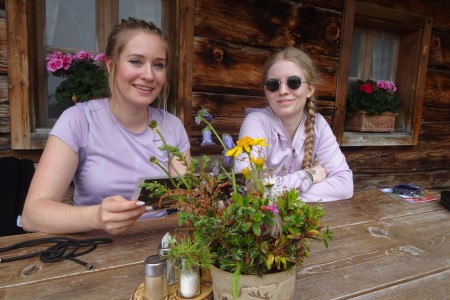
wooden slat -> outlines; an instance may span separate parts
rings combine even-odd
[[[176,97],[174,102],[176,103],[176,112],[186,127],[189,135],[190,133],[190,126],[192,87],[193,54],[194,50],[193,40],[192,39],[194,35],[194,16],[195,0],[187,0],[185,1],[177,1],[177,19],[176,27],[172,30],[176,32],[177,39],[176,48],[172,50],[178,54],[178,64],[173,66],[176,70],[175,79]],[[175,20],[174,15],[171,20]]]
[[[450,147],[450,142],[446,141],[431,142],[423,143],[413,147],[388,147],[384,148],[376,147],[367,147],[363,148],[359,147],[345,148],[344,150],[347,160],[355,172],[362,173],[372,173],[411,172],[415,171],[424,173],[433,168],[439,169],[444,168],[450,163],[450,157],[442,154],[440,147]]]
[[[450,70],[450,37],[446,34],[439,32],[434,31],[431,38],[430,45],[430,53],[428,63],[428,68],[437,68],[446,70]]]
[[[10,129],[10,113],[8,93],[8,85],[7,76],[4,76],[0,75],[0,133],[8,134],[9,135],[11,130]],[[5,145],[8,149],[10,146],[10,140],[8,139],[6,144]],[[1,146],[0,146],[1,149],[3,147]]]
[[[275,48],[279,49],[290,46],[301,48],[308,52],[330,57],[338,57],[340,33],[340,15],[337,10],[320,8],[324,3],[313,3],[309,5],[299,5],[293,2],[285,1],[256,1],[250,4],[244,1],[214,1],[202,0],[196,2],[195,35],[211,38],[223,38],[223,41],[244,45],[250,45],[258,47]],[[235,21],[231,27],[225,20],[230,20],[230,15]]]
[[[8,287],[8,289],[0,291],[0,298],[5,299],[84,299],[106,299],[116,300],[130,299],[134,291],[144,279],[144,275],[143,260],[142,262],[132,265],[120,266],[116,268],[107,270],[95,270],[91,272],[85,273],[76,280],[70,280],[70,277],[64,277],[54,280],[52,284],[38,289],[35,288],[31,285]],[[43,266],[39,263],[34,266],[35,269],[39,269]],[[105,284],[105,281],[114,282],[114,284]]]
[[[430,295],[432,292],[432,299],[448,299],[450,292],[450,287],[448,284],[450,281],[450,270],[446,270],[436,274],[432,274],[413,280],[404,283],[400,283],[381,290],[377,290],[354,298],[356,300],[363,300],[386,299],[393,300],[416,299],[430,299]]]
[[[0,104],[9,104],[8,91],[8,77],[3,75],[0,75]]]
[[[7,44],[8,44],[7,40],[7,36],[6,21],[4,18],[0,18],[0,74],[6,74],[8,70],[7,63]]]
[[[349,63],[340,63],[338,70],[338,77],[336,89],[336,104],[333,131],[339,144],[344,144],[344,129],[346,112],[348,73],[349,75]],[[340,46],[340,52],[339,56],[341,61],[346,62],[350,62],[351,49],[355,12],[355,1],[345,1],[342,19],[343,19],[342,29],[341,30],[342,34]]]
[[[305,262],[304,266],[298,271],[296,285],[297,299],[346,299],[374,292],[399,285],[403,285],[405,281],[413,280],[418,281],[433,274],[443,273],[444,279],[448,276],[450,253],[450,234],[448,230],[450,224],[449,211],[441,210],[409,215],[392,219],[337,228],[333,230],[334,238],[330,245],[329,249],[323,249],[322,245],[313,244],[312,254]],[[447,296],[450,290],[447,282],[437,283],[439,292],[446,291]],[[419,287],[413,286],[420,293],[427,292]],[[433,291],[427,290],[431,294],[431,298],[436,299]],[[374,205],[378,210],[382,205]]]
[[[423,107],[422,112],[422,120],[425,122],[446,122],[450,121],[450,107],[447,109],[439,108],[435,108]]]
[[[10,117],[12,121],[11,124],[11,149],[27,149],[31,148],[31,110],[30,103],[31,95],[29,78],[30,74],[29,69],[29,59],[31,46],[29,44],[29,38],[23,38],[29,36],[27,21],[30,14],[29,1],[23,0],[6,0],[6,11],[8,16],[14,16],[14,18],[10,17],[7,18],[8,41],[8,69],[16,72],[10,72],[8,80],[9,84]]]
[[[332,228],[332,229],[383,220],[393,219],[401,217],[405,215],[413,215],[442,210],[444,208],[436,201],[425,202],[420,204],[407,202],[399,198],[382,192],[376,189],[371,190],[356,193],[352,199],[325,203],[320,204],[324,207],[327,214],[323,222]],[[426,196],[433,196],[438,199],[440,197],[439,193],[431,191],[426,191]]]
[[[440,72],[436,70],[428,70],[425,85],[425,90],[424,97],[423,106],[428,107],[440,108],[445,109],[449,109],[450,89],[450,76],[445,72]],[[449,61],[450,64],[450,58]]]
[[[372,172],[370,173],[363,173],[359,172],[354,174],[353,178],[355,191],[367,190],[388,187],[392,187],[397,184],[402,183],[406,183],[416,185],[427,189],[446,190],[450,185],[450,172],[446,167],[448,163],[442,165],[441,169],[435,170],[420,171],[391,172],[383,173]]]
[[[151,220],[151,226],[146,222],[138,223],[124,234],[112,236],[102,231],[81,234],[70,236],[78,239],[98,237],[107,237],[113,240],[112,244],[99,245],[95,251],[82,256],[82,260],[91,263],[97,272],[103,269],[126,264],[136,265],[141,264],[148,255],[154,254],[158,253],[158,246],[163,235],[167,232],[174,232],[176,219],[170,218],[165,220],[159,219]],[[8,264],[1,264],[0,280],[1,284],[0,291],[0,296],[3,289],[13,286],[24,285],[30,285],[33,289],[33,284],[45,279],[72,276],[84,271],[83,267],[71,261],[61,261],[57,263],[50,263],[44,264],[39,261],[39,257],[29,260],[23,260]],[[22,240],[23,236],[13,236],[2,239],[0,247],[4,247],[18,242]],[[46,247],[34,248],[29,248],[19,251],[10,251],[7,256],[3,252],[1,258],[10,257],[14,255],[30,253],[31,251],[46,248],[50,245]],[[47,237],[49,235],[41,234],[34,234],[32,239]],[[12,277],[7,274],[23,274],[19,277]],[[35,268],[35,272],[29,273],[27,270]]]
[[[5,157],[12,156],[21,159],[29,159],[33,161],[34,163],[38,163],[42,154],[42,150],[23,150],[19,151],[10,149],[10,141],[9,134],[6,135],[0,134],[0,149],[3,151],[0,151],[0,157]]]

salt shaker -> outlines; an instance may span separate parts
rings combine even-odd
[[[183,298],[186,299],[192,298],[197,296],[201,293],[200,286],[200,273],[198,267],[193,266],[189,267],[185,262],[185,260],[181,260],[180,269],[179,281],[178,286],[178,295]]]
[[[165,261],[161,259],[160,255],[150,255],[145,260],[145,272],[144,291],[144,295],[146,300],[166,300],[168,296],[165,267]]]

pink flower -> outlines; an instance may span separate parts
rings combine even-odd
[[[63,59],[62,58],[63,66],[64,70],[68,70],[70,68],[72,61],[72,57],[69,55],[65,55]]]
[[[99,61],[103,61],[105,57],[105,53],[104,52],[100,52],[102,53],[98,53],[94,58],[94,61],[98,62]]]
[[[378,82],[377,80],[376,86],[381,89],[383,89],[393,93],[393,91],[394,93],[397,89],[394,83],[390,81],[379,80]]]
[[[85,51],[80,51],[76,53],[75,54],[76,59],[81,60],[85,60],[89,59],[90,58],[88,57],[93,55]]]
[[[50,72],[54,72],[62,68],[63,66],[63,60],[59,58],[54,58],[47,62],[47,70]]]
[[[273,205],[263,206],[265,205],[261,206],[262,211],[263,210],[270,211],[275,214],[278,214],[279,212],[276,205],[274,203]]]

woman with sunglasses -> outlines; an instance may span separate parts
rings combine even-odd
[[[239,138],[246,136],[254,138],[265,138],[269,147],[253,147],[254,157],[265,156],[265,167],[269,174],[276,176],[276,186],[280,190],[295,188],[299,191],[299,198],[306,202],[319,201],[332,201],[351,198],[353,194],[353,182],[352,173],[330,127],[324,117],[316,112],[314,104],[314,93],[318,78],[312,60],[301,50],[294,48],[286,48],[270,57],[265,63],[262,76],[264,84],[264,90],[269,106],[262,109],[246,109],[246,117],[241,127]],[[248,163],[244,158],[236,160],[235,167],[236,172],[240,172]]]

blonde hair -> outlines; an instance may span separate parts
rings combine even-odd
[[[310,84],[317,84],[319,81],[316,68],[312,60],[305,52],[293,47],[289,47],[277,52],[268,58],[263,67],[262,80],[264,85],[267,78],[268,71],[276,62],[283,61],[292,61],[300,67],[305,77],[304,79]],[[311,168],[313,164],[313,148],[315,136],[314,130],[316,109],[314,104],[315,96],[313,95],[306,100],[304,112],[306,113],[305,129],[306,135],[304,151],[304,159],[302,164],[302,168],[305,169]]]
[[[114,98],[114,88],[118,61],[119,63],[119,58],[123,50],[133,35],[132,32],[136,33],[141,31],[149,34],[153,34],[160,37],[165,47],[166,55],[166,68],[169,73],[169,49],[167,41],[163,35],[161,30],[153,23],[131,17],[127,19],[122,19],[120,24],[114,26],[109,35],[105,52],[105,56],[109,58],[111,62],[111,68],[108,75],[109,89],[109,96]],[[169,92],[169,88],[167,79],[158,100],[165,110],[167,104],[167,100]]]

